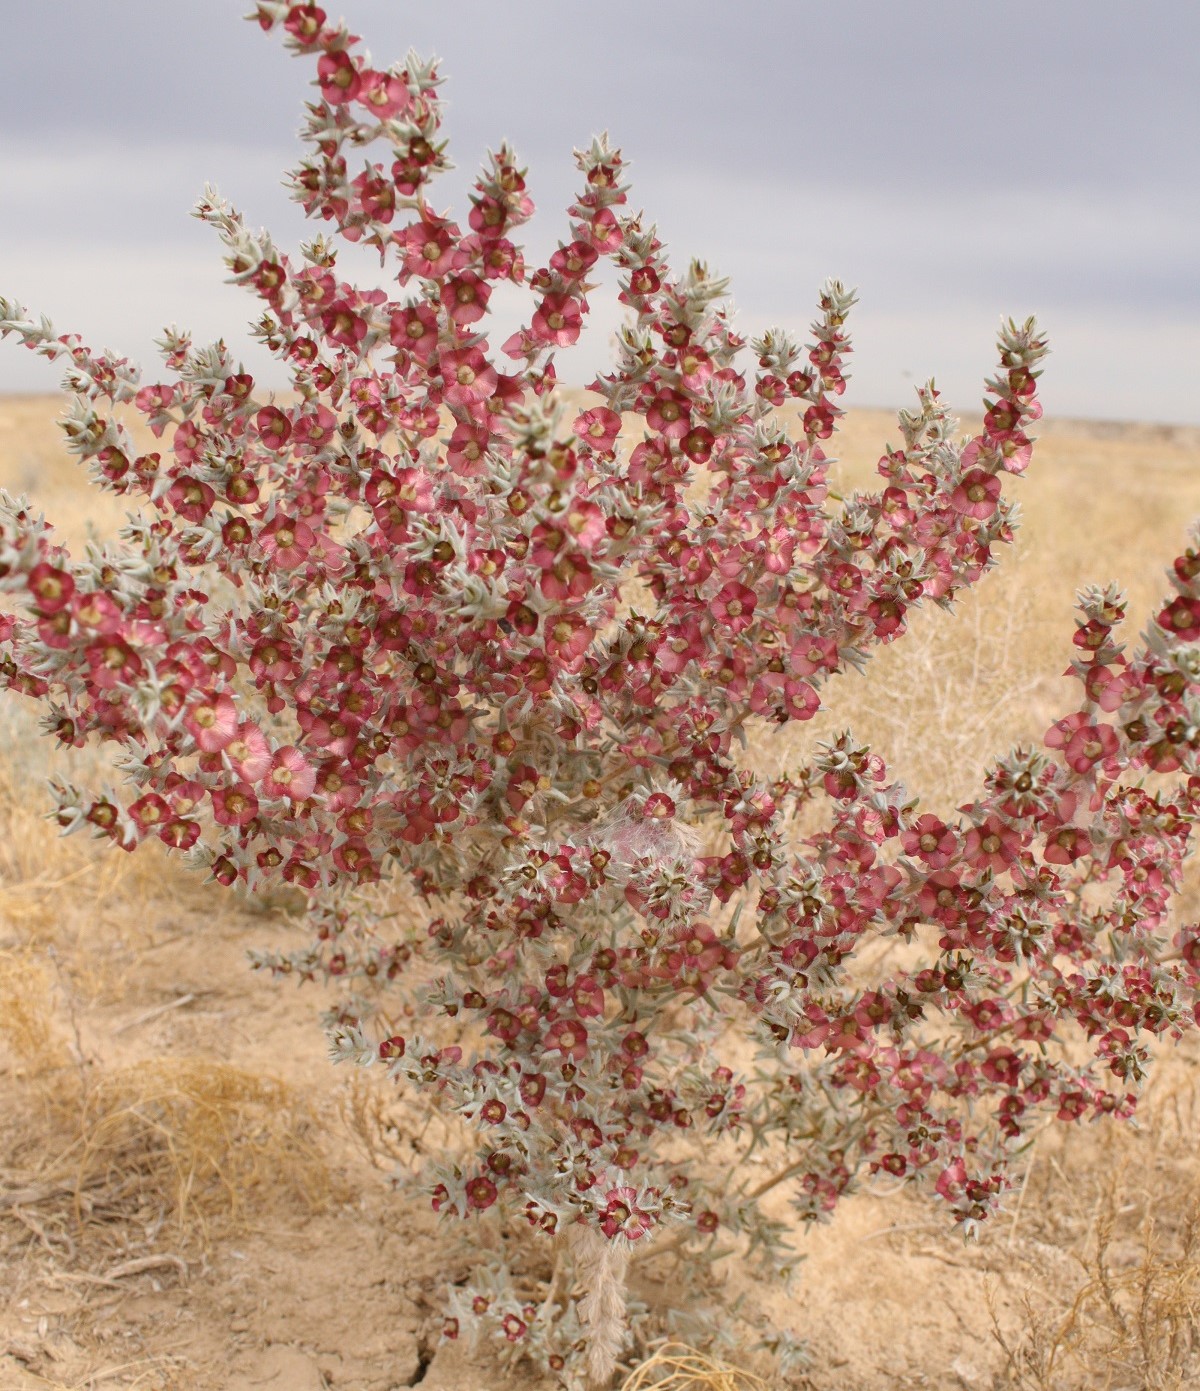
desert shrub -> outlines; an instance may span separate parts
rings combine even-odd
[[[473,1285],[452,1291],[445,1335],[482,1334],[571,1383],[608,1377],[649,1314],[624,1294],[630,1260],[685,1254],[680,1280],[737,1243],[778,1270],[793,1254],[769,1195],[784,1191],[799,1221],[824,1220],[864,1173],[926,1183],[968,1232],[1001,1202],[1010,1163],[1037,1119],[1131,1115],[1153,1037],[1176,1038],[1193,1024],[1200,943],[1167,917],[1197,811],[1200,557],[1186,550],[1138,649],[1118,641],[1125,603],[1114,585],[1081,593],[1070,668],[1077,698],[1044,736],[997,759],[957,815],[924,812],[865,742],[840,729],[799,768],[759,777],[744,752],[751,736],[815,717],[830,679],[901,637],[923,600],[946,609],[991,568],[1016,519],[1004,485],[1029,467],[1044,343],[1033,320],[1003,324],[980,431],[965,440],[930,383],[879,460],[877,488],[836,496],[828,472],[848,363],[851,292],[827,282],[807,344],[776,328],[747,345],[732,327],[724,283],[699,262],[676,270],[649,220],[630,209],[622,156],[603,138],[576,154],[583,184],[557,252],[531,271],[513,237],[533,211],[516,153],[502,145],[476,180],[465,228],[428,201],[447,163],[435,65],[415,57],[381,70],[317,7],[260,0],[254,17],[317,67],[317,88],[292,189],[307,214],[330,229],[290,257],[210,189],[196,211],[222,238],[231,275],[263,303],[254,334],[289,370],[293,394],[267,397],[225,347],[167,330],[159,381],[0,300],[0,330],[68,368],[67,442],[99,486],[142,504],[118,538],[72,558],[24,499],[0,495],[0,584],[17,606],[0,619],[0,680],[42,706],[46,731],[68,747],[115,741],[124,788],[53,782],[55,818],[66,833],[89,829],[127,851],[156,839],[226,886],[305,891],[313,945],[256,960],[279,975],[345,984],[327,1020],[332,1057],[382,1068],[445,1119],[447,1146],[401,1176],[449,1219],[526,1225],[551,1246],[553,1273],[539,1302],[496,1246]],[[601,265],[614,266],[629,318],[594,403],[568,410],[553,358],[577,340]],[[483,325],[500,284],[526,287],[530,314],[494,357]],[[385,288],[340,279],[336,238],[374,248],[392,275]],[[121,418],[132,408],[163,445],[140,453]],[[387,898],[398,877],[422,900],[420,916]]]

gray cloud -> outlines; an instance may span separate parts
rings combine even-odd
[[[532,258],[553,249],[575,186],[571,147],[605,127],[633,160],[634,198],[657,223],[679,260],[698,254],[731,276],[743,326],[806,328],[819,281],[832,274],[860,287],[854,401],[889,405],[905,401],[913,379],[933,374],[957,407],[975,406],[1000,316],[1037,311],[1055,341],[1044,384],[1048,409],[1067,414],[1200,421],[1200,397],[1191,383],[1200,354],[1200,283],[1196,252],[1200,186],[1200,9],[1188,1],[1010,0],[1002,7],[918,0],[819,5],[806,0],[666,0],[582,5],[573,0],[456,1],[347,0],[350,21],[382,64],[413,48],[443,56],[451,149],[461,166],[436,193],[438,203],[458,205],[485,149],[509,137],[527,162],[539,213],[528,240]],[[310,70],[239,18],[249,0],[166,7],[158,0],[124,0],[119,7],[60,0],[54,6],[16,7],[6,17],[9,62],[0,92],[0,290],[148,363],[151,338],[170,320],[234,342],[254,303],[226,286],[214,236],[186,214],[207,179],[288,245],[307,233],[277,182],[294,156]],[[559,371],[582,381],[601,367],[618,306],[597,295],[595,328]],[[7,344],[0,351],[0,389],[52,389],[55,371]]]

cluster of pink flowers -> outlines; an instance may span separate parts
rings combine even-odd
[[[162,342],[169,378],[143,386],[136,370],[0,300],[0,331],[65,364],[77,399],[64,430],[96,483],[144,505],[116,543],[72,559],[24,501],[0,496],[0,587],[19,602],[0,618],[0,682],[43,704],[47,731],[75,748],[96,737],[122,745],[131,779],[125,791],[55,786],[58,821],[132,847],[155,836],[227,885],[286,881],[308,892],[315,945],[260,963],[282,973],[345,979],[351,991],[332,1023],[335,1055],[374,1060],[468,1123],[462,1149],[420,1177],[437,1210],[466,1217],[496,1208],[549,1233],[588,1223],[609,1239],[650,1248],[665,1221],[699,1244],[736,1231],[773,1250],[781,1238],[735,1163],[748,1148],[774,1155],[801,1217],[822,1218],[864,1172],[928,1178],[960,1222],[974,1225],[998,1204],[1010,1159],[1037,1116],[1129,1115],[1153,1040],[1195,1024],[1200,930],[1167,925],[1200,799],[1200,557],[1188,550],[1144,646],[1129,656],[1113,635],[1124,609],[1113,589],[1083,593],[1075,641],[1080,707],[992,767],[980,796],[948,822],[917,808],[876,755],[845,732],[795,775],[768,782],[738,764],[734,743],[817,713],[828,678],[904,634],[909,608],[928,598],[944,606],[989,569],[1012,528],[1004,481],[1029,465],[1042,343],[1032,322],[1004,326],[981,433],[964,443],[931,387],[880,461],[881,488],[830,504],[827,455],[847,377],[849,292],[827,284],[807,347],[777,330],[748,345],[731,328],[722,283],[698,263],[677,271],[651,225],[628,207],[623,159],[601,139],[577,155],[583,187],[549,264],[530,270],[514,236],[533,210],[515,154],[502,147],[476,181],[465,226],[427,201],[445,160],[435,68],[416,59],[382,71],[315,5],[259,0],[257,21],[316,64],[318,87],[294,195],[333,235],[375,247],[400,296],[340,279],[334,241],[319,236],[294,261],[210,191],[198,212],[223,238],[232,275],[263,302],[255,334],[290,371],[295,399],[266,399],[221,344],[199,349],[174,330]],[[602,403],[565,415],[553,356],[579,338],[602,262],[615,268],[628,318],[613,371],[591,385]],[[364,888],[400,870],[435,908],[427,928],[388,917]],[[530,292],[529,321],[494,353],[484,330],[494,286],[506,281]],[[860,947],[884,937],[898,943],[895,968],[864,984]],[[520,1342],[537,1311],[476,1295],[503,1313],[502,1337]],[[163,448],[138,454],[116,407],[142,414]],[[739,1040],[757,1042],[765,1069],[729,1065]]]

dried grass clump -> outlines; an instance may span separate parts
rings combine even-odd
[[[1118,1239],[1122,1209],[1111,1194],[1098,1214],[1093,1248],[1080,1259],[1080,1281],[1065,1309],[1048,1304],[1044,1292],[1023,1294],[1021,1303],[1026,1327],[1018,1338],[1007,1337],[997,1320],[994,1332],[1009,1361],[1007,1386],[1022,1391],[1092,1391],[1184,1391],[1200,1381],[1200,1197],[1194,1197],[1181,1217],[1181,1230],[1170,1233],[1148,1212],[1142,1216],[1136,1257],[1130,1260],[1127,1243]]]
[[[425,1153],[447,1149],[451,1134],[444,1118],[431,1108],[421,1109],[415,1099],[402,1093],[385,1092],[371,1080],[352,1073],[338,1094],[339,1113],[349,1135],[372,1166],[381,1170],[411,1169]],[[429,1145],[425,1143],[426,1134],[436,1125],[436,1131]]]
[[[1017,1322],[1003,1319],[992,1298],[993,1334],[1006,1357],[1005,1391],[1182,1391],[1200,1384],[1200,1111],[1191,1074],[1148,1105],[1145,1134],[1092,1133],[1050,1160],[1026,1205],[1041,1236],[1018,1298]],[[1173,1071],[1192,1073],[1182,1060]],[[1044,1255],[1060,1253],[1051,1266]]]
[[[56,1026],[52,979],[43,957],[32,948],[22,945],[0,949],[0,1047],[13,1057],[18,1078],[35,1077],[49,1070],[57,1070],[69,1066],[69,1055]]]
[[[172,1215],[181,1230],[202,1229],[217,1215],[238,1221],[251,1198],[298,1203],[316,1211],[330,1196],[330,1177],[317,1141],[317,1116],[280,1081],[206,1058],[158,1060],[107,1072],[94,1079],[83,1100],[79,1138],[72,1159],[77,1188],[114,1185],[136,1173],[141,1195]]]
[[[7,1152],[0,1167],[0,1225],[8,1222],[53,1259],[75,1267],[83,1260],[84,1249],[110,1248],[125,1255],[110,1269],[85,1277],[103,1284],[167,1264],[186,1270],[179,1256],[163,1256],[154,1248],[163,1229],[172,1227],[177,1247],[204,1246],[215,1236],[245,1230],[246,1212],[281,1205],[319,1212],[334,1194],[332,1177],[319,1144],[316,1115],[280,1081],[207,1059],[165,1059],[94,1074],[86,1070],[37,1079],[5,1098]],[[51,1088],[57,1093],[55,1105],[35,1106]],[[129,1260],[132,1249],[144,1249],[148,1254]]]
[[[668,1343],[657,1350],[629,1374],[621,1384],[620,1391],[768,1391],[768,1383],[749,1371],[729,1365],[681,1343]]]

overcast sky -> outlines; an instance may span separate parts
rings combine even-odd
[[[932,375],[955,410],[976,409],[1000,318],[1037,313],[1053,344],[1042,384],[1047,411],[1063,416],[1200,423],[1200,12],[1197,0],[935,0],[603,0],[350,0],[325,7],[361,35],[379,67],[408,51],[442,57],[450,152],[459,168],[435,186],[432,202],[465,214],[465,191],[486,150],[509,138],[526,164],[537,213],[526,238],[530,258],[545,258],[563,236],[576,178],[571,151],[605,128],[632,163],[633,201],[656,223],[678,266],[697,255],[729,277],[743,332],[778,324],[804,334],[825,276],[858,287],[849,405],[907,405],[914,384]],[[216,235],[187,214],[208,180],[290,251],[311,232],[278,183],[294,159],[313,66],[240,18],[250,1],[49,0],[5,7],[6,60],[0,87],[0,292],[156,372],[152,341],[170,321],[191,329],[199,342],[222,336],[269,382],[275,367],[243,334],[259,302],[225,284]],[[595,295],[594,328],[558,364],[562,379],[582,383],[604,367],[619,309],[611,295]],[[56,390],[60,371],[8,341],[0,345],[0,391]]]

